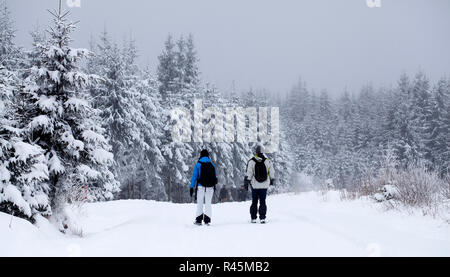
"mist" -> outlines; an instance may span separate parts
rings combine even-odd
[[[81,0],[81,8],[70,8],[65,4],[65,8],[71,10],[73,20],[81,20],[73,38],[76,47],[88,47],[91,36],[95,37],[106,28],[119,43],[126,37],[130,35],[136,39],[139,49],[139,64],[156,70],[158,56],[169,33],[175,36],[193,34],[199,56],[203,82],[213,83],[222,91],[229,91],[234,81],[236,90],[266,89],[274,93],[286,93],[300,77],[314,90],[327,89],[331,95],[340,94],[343,90],[356,91],[369,82],[378,87],[394,85],[401,73],[413,74],[423,70],[432,81],[450,75],[450,16],[450,2],[446,0],[381,0],[381,8],[369,8],[364,0],[320,0],[316,1],[296,0],[272,1],[267,0],[225,1],[193,0],[112,1],[102,0],[91,1]],[[16,40],[19,45],[30,48],[31,39],[29,32],[38,24],[43,28],[47,28],[50,18],[47,9],[57,8],[58,0],[7,0],[18,30]]]

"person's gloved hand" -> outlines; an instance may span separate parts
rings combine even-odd
[[[241,187],[244,189],[247,191],[248,191],[249,183],[250,185],[250,179],[249,181],[246,177],[244,180],[244,185]]]
[[[190,197],[192,197],[194,192],[194,189],[192,188],[190,188]]]
[[[271,179],[270,182],[270,186],[275,186],[276,180],[275,179]]]

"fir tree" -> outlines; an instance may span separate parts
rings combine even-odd
[[[9,70],[13,70],[17,69],[19,65],[20,55],[21,50],[15,45],[14,40],[16,33],[10,11],[6,4],[6,1],[0,1],[0,65],[2,65]]]
[[[40,65],[33,66],[28,81],[36,83],[31,89],[36,96],[32,104],[34,108],[27,131],[26,137],[33,138],[45,153],[49,174],[49,197],[54,212],[61,215],[72,191],[87,187],[89,191],[89,201],[113,199],[114,195],[118,190],[118,184],[109,168],[113,165],[114,160],[109,142],[103,135],[105,131],[100,125],[99,111],[91,107],[87,93],[87,85],[97,81],[96,76],[86,74],[79,70],[78,63],[90,53],[84,49],[76,49],[69,46],[71,41],[70,34],[75,28],[74,24],[68,21],[68,12],[64,13],[60,10],[51,12],[53,19],[53,25],[49,30],[49,39],[45,45],[37,45],[35,51],[40,53]]]
[[[8,213],[34,221],[35,215],[42,215],[46,216],[51,214],[48,196],[49,187],[47,183],[48,177],[48,171],[43,150],[32,141],[24,141],[24,135],[26,128],[24,117],[27,113],[21,108],[23,104],[21,94],[27,94],[25,86],[19,84],[17,76],[0,66],[0,177],[0,211]]]

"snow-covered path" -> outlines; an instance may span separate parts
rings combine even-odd
[[[117,201],[87,205],[81,223],[84,233],[84,238],[63,236],[46,222],[39,222],[39,229],[25,221],[14,219],[11,230],[8,226],[11,217],[0,213],[0,256],[175,256],[179,257],[210,256],[401,256],[450,256],[450,225],[437,219],[391,211],[386,212],[377,204],[362,200],[340,202],[338,193],[328,193],[326,202],[318,193],[311,192],[298,195],[282,195],[269,197],[268,225],[250,224],[248,216],[249,203],[229,203],[213,205],[213,226],[198,226],[192,225],[194,208],[192,204],[181,205],[148,201]]]

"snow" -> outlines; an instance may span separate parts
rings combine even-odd
[[[46,68],[39,68],[39,69],[35,67],[33,67],[33,70],[37,70],[38,72],[38,76],[45,76],[47,73],[48,72]]]
[[[51,173],[56,174],[60,174],[64,172],[65,172],[65,168],[56,153],[53,150],[52,154],[52,158],[49,161],[49,168]]]
[[[32,200],[31,199],[27,201],[33,201],[34,202],[31,202],[32,205],[37,206],[39,205],[44,206],[48,204],[49,203],[49,199],[47,195],[44,193],[37,193],[33,198]]]
[[[374,196],[373,196],[376,201],[381,202],[392,199],[398,197],[399,193],[398,189],[393,185],[384,185],[380,190],[380,192],[375,194]]]
[[[79,170],[80,175],[83,179],[82,182],[85,182],[89,180],[87,179],[95,179],[99,177],[100,175],[100,173],[86,165],[81,165],[77,167],[78,172]]]
[[[52,81],[58,84],[60,83],[61,73],[58,71],[48,71],[49,76]]]
[[[18,142],[14,143],[14,147],[17,159],[23,162],[26,162],[29,158],[33,157],[42,153],[42,149],[38,147],[27,143],[22,142]]]
[[[51,119],[48,116],[44,115],[40,115],[33,118],[34,119],[30,122],[30,126],[32,130],[36,129],[39,127],[43,127],[45,130],[49,128],[51,123]]]
[[[28,216],[31,216],[31,210],[29,205],[23,198],[21,193],[16,187],[12,185],[9,185],[2,189],[3,192],[0,195],[0,202],[10,202],[15,203],[15,204],[22,212]]]
[[[111,163],[114,162],[114,155],[111,153],[103,149],[96,149],[90,152],[93,160],[99,164]]]
[[[64,79],[68,81],[69,83],[74,84],[76,80],[79,83],[75,85],[80,85],[85,86],[89,81],[90,76],[86,74],[79,72],[69,72],[64,74]]]
[[[375,195],[373,196],[376,201],[381,202],[385,201],[386,200],[385,196],[381,193],[375,193],[377,194],[373,194]]]
[[[213,206],[213,226],[193,226],[195,204],[175,204],[151,201],[133,200],[87,204],[75,220],[78,226],[83,229],[83,237],[79,237],[61,234],[45,219],[39,217],[36,226],[15,217],[10,229],[8,226],[12,216],[0,213],[0,256],[169,256],[184,257],[207,256],[246,256],[250,257],[273,256],[450,256],[450,225],[441,219],[395,211],[384,211],[382,205],[368,200],[340,201],[338,192],[331,192],[324,196],[316,192],[307,192],[296,195],[292,194],[268,196],[268,221],[266,225],[250,224],[248,212],[249,202],[217,204]]]
[[[27,182],[31,182],[34,180],[47,180],[49,176],[48,169],[47,165],[42,163],[37,163],[32,166],[32,171],[31,169],[30,173],[23,174],[22,178]]]
[[[10,180],[11,176],[10,177],[10,172],[7,168],[5,164],[1,164],[3,165],[0,165],[0,182],[8,182]]]
[[[382,192],[384,193],[385,198],[389,200],[390,199],[397,197],[399,194],[398,190],[395,186],[391,185],[386,185],[382,188]]]
[[[107,142],[104,136],[95,132],[91,130],[85,130],[84,132],[83,130],[82,136],[84,139],[90,142],[97,142],[101,143],[106,144]]]
[[[71,131],[67,131],[62,134],[61,139],[63,141],[67,144],[69,148],[76,151],[77,154],[78,152],[79,151],[83,151],[85,146],[83,142],[79,140],[76,140],[72,134],[72,132]],[[78,154],[75,155],[78,156]]]
[[[2,116],[3,118],[4,113],[6,110],[4,102],[0,99],[0,116]]]
[[[55,46],[50,46],[50,49],[46,52],[46,56],[50,58],[54,58],[56,56],[62,56],[64,55],[64,51],[60,48]]]
[[[68,53],[68,55],[72,60],[76,60],[76,58],[86,56],[91,54],[91,51],[88,50],[83,48],[75,49],[77,48],[71,48]]]
[[[39,106],[43,111],[52,112],[56,111],[58,106],[58,104],[55,97],[54,96],[48,97],[45,95],[41,95],[39,101],[37,102]]]
[[[86,100],[75,97],[72,97],[66,101],[65,106],[65,107],[70,108],[70,109],[75,111],[84,110],[88,108],[89,106],[89,104]]]

